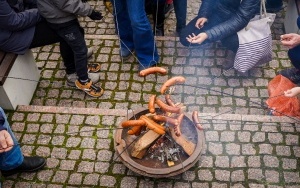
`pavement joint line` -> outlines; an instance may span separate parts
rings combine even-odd
[[[25,105],[19,105],[16,111],[23,112],[48,113],[68,114],[93,115],[115,116],[117,114],[120,116],[125,116],[128,114],[128,110],[118,109],[110,109],[88,108],[66,107],[47,106]],[[201,117],[201,119],[210,120],[216,120],[237,121],[260,122],[266,122],[271,123],[269,122],[286,123],[299,123],[292,119],[287,117],[276,116],[260,115],[252,115],[230,114],[223,114],[219,115],[218,113],[199,113],[199,117]]]

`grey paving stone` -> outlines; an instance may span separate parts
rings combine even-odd
[[[78,166],[78,170],[76,171],[81,172],[90,173],[94,172],[94,164],[95,166],[94,162],[82,161],[81,161]]]
[[[93,185],[95,186],[99,184],[99,177],[101,177],[97,174],[87,174],[84,179],[83,184],[86,185]]]
[[[244,181],[245,179],[245,175],[243,171],[244,170],[236,170],[232,172],[230,177],[231,179],[231,181],[235,182]]]
[[[114,187],[117,182],[115,178],[116,177],[111,176],[103,175],[105,176],[101,176],[100,181],[100,186],[109,187]],[[129,187],[133,186],[134,188],[134,185],[131,185],[131,184],[130,180],[126,180],[128,179],[124,180],[122,178],[121,186],[121,188],[123,184],[124,186],[122,187],[126,187],[128,185]]]
[[[53,177],[52,182],[57,183],[64,183],[67,179],[69,175],[70,174],[66,171],[57,171]]]
[[[284,156],[290,156],[291,154],[291,150],[289,146],[276,146],[276,151],[277,155]]]
[[[198,172],[198,176],[199,180],[206,181],[212,181],[213,179],[213,175],[211,171],[207,170],[199,170]]]
[[[264,164],[269,167],[271,167],[275,168],[279,167],[279,161],[277,157],[275,156],[269,156],[267,155],[263,157]]]
[[[80,173],[71,173],[69,178],[68,183],[72,185],[81,185],[82,183],[81,184],[82,180],[82,174]]]

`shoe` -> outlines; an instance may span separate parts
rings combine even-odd
[[[300,70],[295,68],[291,68],[287,69],[284,70],[280,71],[279,70],[279,74],[280,74],[285,77],[287,78],[295,84],[300,84]]]
[[[167,4],[166,3],[164,12],[165,14],[165,18],[168,18],[170,14],[174,9],[174,6],[172,2],[171,4]]]
[[[99,63],[89,63],[87,64],[88,70],[88,72],[92,73],[96,73],[100,71],[101,69],[101,64]]]
[[[46,162],[47,161],[43,158],[38,156],[28,157],[24,156],[24,159],[22,164],[16,168],[11,170],[1,170],[1,173],[4,177],[13,175],[17,173],[24,172],[33,172],[41,169],[45,166]]]
[[[67,82],[67,85],[73,87],[75,87],[75,82],[78,78],[77,74],[75,73],[71,74],[67,74],[66,78]],[[93,83],[97,83],[100,79],[100,74],[96,73],[88,73],[88,77],[90,78]]]
[[[120,54],[121,58],[126,59],[130,58],[133,53],[133,50],[132,50],[125,48],[121,48],[120,50]]]
[[[87,55],[87,57],[88,59],[92,57],[93,53],[93,48],[88,48]]]
[[[228,70],[233,68],[234,66],[234,61],[236,54],[237,53],[232,52],[234,51],[228,50],[227,57],[226,56],[225,61],[222,66],[224,70]]]
[[[78,80],[75,81],[75,84],[77,88],[83,91],[89,95],[89,96],[94,97],[100,97],[104,92],[104,90],[102,88],[97,86],[93,84],[91,80],[90,79],[86,82],[82,82]]]

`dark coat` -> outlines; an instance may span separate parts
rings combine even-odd
[[[207,34],[210,41],[216,41],[227,37],[239,31],[246,26],[249,22],[255,15],[259,13],[260,5],[260,0],[241,0],[226,0],[202,0],[202,3],[198,13],[198,17],[204,17],[208,19],[208,23],[210,18],[216,14],[224,21],[221,23],[205,31]]]
[[[0,0],[0,50],[8,52],[13,52],[19,54],[24,54],[26,49],[28,49],[32,41],[34,34],[35,29],[35,25],[41,20],[41,17],[36,9],[25,10],[20,12],[16,12],[17,10],[12,9],[6,0]],[[20,2],[22,1],[17,1]]]

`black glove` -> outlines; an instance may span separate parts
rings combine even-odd
[[[101,13],[94,10],[93,10],[90,16],[88,17],[91,18],[93,20],[101,20],[103,17]]]

